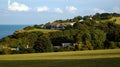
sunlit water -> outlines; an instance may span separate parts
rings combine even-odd
[[[0,39],[9,35],[11,35],[16,31],[22,29],[27,26],[29,25],[0,25]]]

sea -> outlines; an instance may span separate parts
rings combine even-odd
[[[0,25],[0,39],[1,39],[7,36],[12,35],[15,31],[20,30],[26,27],[27,26],[31,26],[29,25]]]

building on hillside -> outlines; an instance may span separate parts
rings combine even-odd
[[[57,24],[56,27],[56,29],[65,29],[65,25],[63,24]]]
[[[68,46],[73,46],[73,44],[71,43],[62,43],[62,47],[64,48]]]
[[[83,22],[85,20],[82,19],[80,20],[79,21],[79,22]]]
[[[61,24],[49,24],[51,25],[44,26],[44,28],[49,29],[65,29],[65,25]]]
[[[72,25],[70,26],[72,26],[77,22],[73,22],[68,24]]]

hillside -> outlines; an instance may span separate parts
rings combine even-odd
[[[28,67],[36,67],[34,66],[39,67],[37,66],[42,67],[81,67],[79,66],[84,67],[97,67],[95,66],[100,67],[119,67],[120,65],[120,49],[112,49],[108,50],[96,50],[92,51],[94,50],[90,51],[77,51],[73,52],[75,51],[67,52],[60,52],[44,53],[40,53],[26,54],[10,55],[0,55],[0,66],[3,67],[8,67],[9,64],[9,67],[23,67],[21,66]]]
[[[23,30],[19,30],[14,33],[15,34],[6,37],[0,40],[0,54],[13,54],[30,53],[34,53],[51,52],[55,52],[68,51],[72,51],[89,50],[106,49],[111,49],[120,48],[120,37],[119,32],[120,34],[120,14],[114,13],[101,13],[103,14],[96,13],[95,15],[91,16],[83,16],[85,17],[79,16],[75,17],[71,19],[62,20],[58,20],[44,24],[29,26],[25,27]]]

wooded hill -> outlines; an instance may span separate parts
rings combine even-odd
[[[101,13],[103,14],[96,13],[95,15],[91,16],[83,16],[85,17],[79,16],[72,18],[74,19],[61,20],[57,20],[53,22],[49,22],[45,24],[36,25],[32,26],[25,27],[23,30],[19,30],[17,31],[12,35],[6,37],[0,40],[0,54],[4,54],[25,53],[42,52],[60,51],[69,51],[84,50],[88,50],[105,49],[109,49],[120,48],[120,14],[116,13]]]

